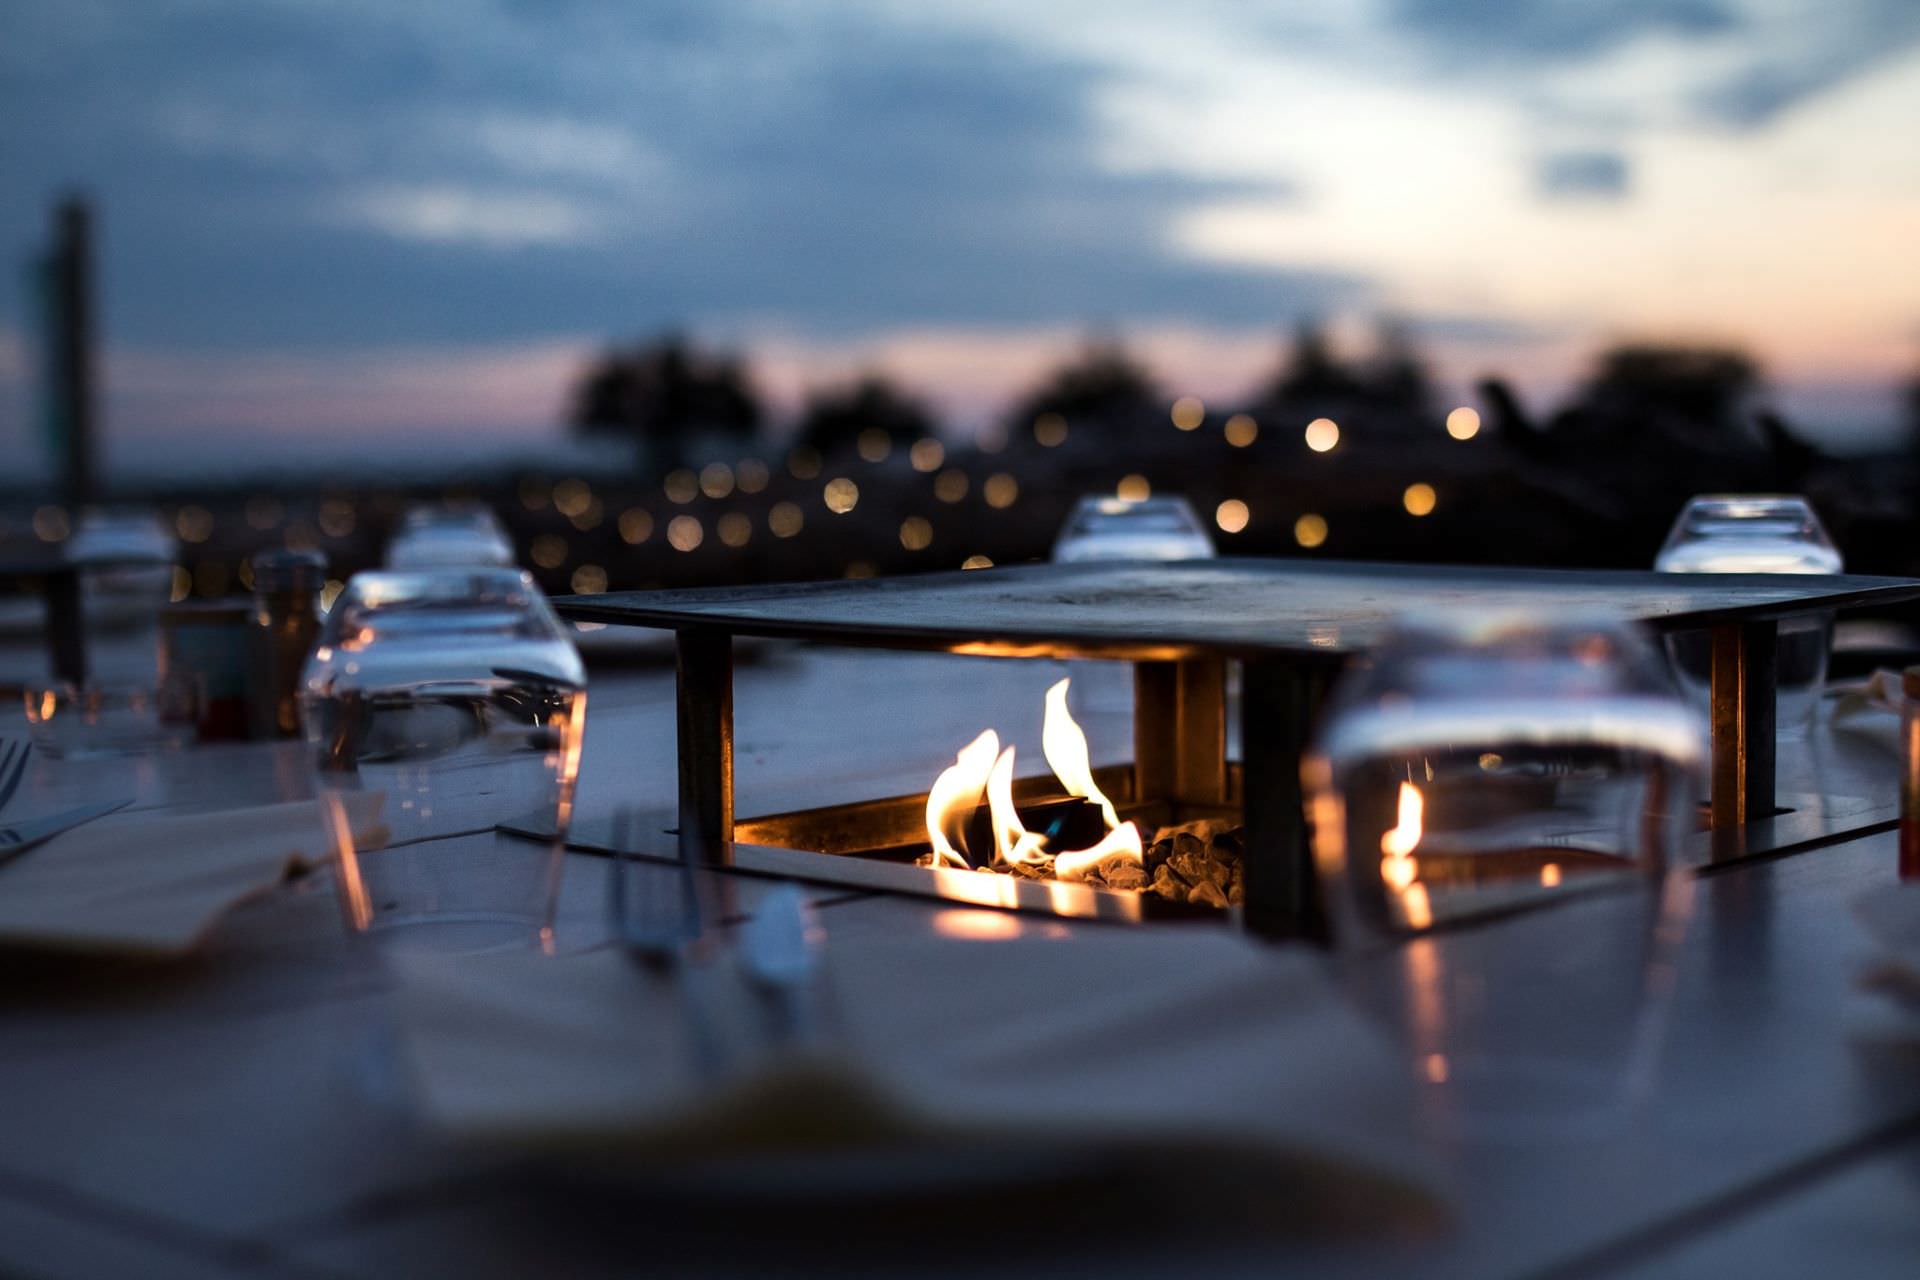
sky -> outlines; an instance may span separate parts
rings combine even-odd
[[[1454,395],[1485,371],[1503,371],[1543,405],[1566,393],[1602,345],[1628,336],[1724,341],[1752,350],[1793,417],[1831,441],[1861,440],[1897,421],[1896,387],[1920,367],[1920,4],[1913,0],[1363,0],[1278,4],[1117,0],[504,0],[400,5],[383,0],[10,0],[0,11],[0,249],[22,268],[0,276],[0,443],[33,435],[36,309],[24,272],[62,191],[86,190],[100,211],[107,424],[115,460],[187,448],[472,450],[557,439],[568,381],[605,344],[676,327],[750,352],[760,385],[779,405],[870,368],[907,379],[962,426],[985,419],[1091,332],[1119,334],[1150,361],[1168,391],[1231,401],[1273,368],[1292,324],[1316,316],[1354,344],[1380,316],[1407,324]]]

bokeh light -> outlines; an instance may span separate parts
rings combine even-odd
[[[1299,517],[1294,523],[1294,536],[1298,545],[1304,548],[1317,548],[1325,542],[1329,533],[1327,521],[1318,514],[1308,513]]]
[[[914,470],[924,473],[931,473],[937,471],[945,460],[946,452],[943,444],[937,439],[926,437],[915,442],[909,452],[909,461]]]
[[[188,543],[205,543],[210,537],[214,527],[214,517],[208,509],[195,503],[180,508],[176,515],[175,523],[176,533],[181,540]],[[64,527],[65,515],[61,513],[60,518]],[[39,524],[36,516],[36,531]]]
[[[868,427],[859,433],[856,443],[856,450],[863,460],[870,463],[878,463],[884,461],[892,452],[892,440],[890,435],[885,429],[878,427]]]
[[[935,480],[934,489],[935,496],[942,502],[957,503],[964,499],[969,489],[969,479],[966,473],[956,468],[949,468],[938,475]]]
[[[682,505],[692,502],[699,495],[699,479],[692,470],[682,468],[671,472],[665,479],[663,487],[666,495],[670,501]]]
[[[1432,486],[1424,483],[1415,483],[1406,487],[1403,493],[1403,506],[1408,513],[1417,517],[1426,516],[1434,510],[1437,500],[1436,492]]]
[[[823,498],[827,508],[836,514],[845,514],[852,511],[858,503],[859,493],[858,486],[850,479],[842,477],[829,481],[823,490]]]
[[[553,505],[561,514],[569,517],[576,516],[585,511],[592,498],[591,488],[584,480],[570,477],[559,482],[553,487],[552,496]]]
[[[753,526],[750,517],[741,512],[729,512],[721,516],[717,524],[717,533],[722,543],[728,547],[737,548],[746,546],[751,539]]]
[[[765,490],[770,480],[770,471],[766,464],[758,459],[750,458],[741,461],[736,468],[736,479],[739,490],[746,494],[757,494]]]
[[[990,476],[983,485],[983,496],[988,505],[996,509],[1004,509],[1010,507],[1017,501],[1019,494],[1019,486],[1017,481],[1011,474],[1002,472]]]
[[[46,542],[61,542],[70,535],[70,521],[65,509],[56,505],[46,505],[37,509],[32,520],[33,529],[37,537]]]
[[[638,545],[646,542],[653,532],[655,522],[651,514],[644,509],[635,507],[626,510],[619,516],[617,524],[619,534],[623,541],[631,545]]]
[[[911,551],[923,551],[931,544],[933,531],[930,522],[922,517],[914,516],[902,521],[899,532],[899,541],[904,548]]]
[[[985,555],[976,554],[968,557],[962,562],[961,569],[966,570],[984,569],[993,567],[993,561]]]
[[[732,468],[723,462],[712,462],[702,468],[699,478],[700,491],[708,498],[718,500],[728,497],[734,490],[735,480]]]
[[[1116,487],[1116,497],[1126,502],[1137,502],[1144,501],[1151,496],[1151,485],[1145,476],[1138,474],[1128,474],[1119,481]]]
[[[1170,415],[1173,423],[1180,431],[1191,431],[1197,429],[1205,420],[1205,408],[1203,403],[1198,397],[1182,396],[1173,403]]]
[[[529,548],[529,557],[537,567],[549,570],[557,569],[567,560],[568,550],[565,540],[555,534],[543,534],[533,540]]]
[[[570,579],[571,589],[577,594],[598,594],[606,591],[608,580],[606,570],[601,566],[594,564],[584,564],[575,569]]]
[[[675,517],[668,524],[667,536],[669,544],[677,551],[690,552],[699,547],[704,539],[704,529],[700,520],[695,516],[683,514]]]
[[[782,501],[775,504],[768,513],[768,524],[771,531],[778,538],[790,538],[800,533],[804,526],[804,513],[800,506],[790,501]]]
[[[1068,425],[1066,419],[1058,413],[1044,413],[1037,417],[1033,425],[1033,432],[1036,442],[1042,446],[1050,448],[1059,446],[1065,442],[1068,436]]]
[[[1315,452],[1324,453],[1333,449],[1339,442],[1340,430],[1337,424],[1330,419],[1318,418],[1310,422],[1305,429],[1304,436],[1307,446]]]
[[[1249,446],[1258,438],[1258,423],[1248,414],[1235,414],[1227,420],[1224,429],[1224,436],[1230,446],[1241,448]]]
[[[1220,503],[1216,509],[1215,517],[1217,526],[1224,532],[1232,534],[1241,532],[1246,528],[1249,521],[1249,509],[1243,501],[1236,499],[1229,499]]]
[[[1477,411],[1470,407],[1462,406],[1451,410],[1446,419],[1446,430],[1453,439],[1463,441],[1471,439],[1478,434],[1481,426],[1481,418]]]

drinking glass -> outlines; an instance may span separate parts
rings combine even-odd
[[[65,550],[66,560],[79,568],[81,603],[91,665],[104,683],[151,689],[157,681],[158,617],[171,595],[176,543],[152,511],[90,509],[83,512]]]
[[[414,570],[467,567],[511,567],[514,563],[513,545],[491,509],[479,503],[418,504],[407,511],[388,547],[386,560],[387,568]]]
[[[1215,558],[1216,552],[1210,536],[1185,497],[1167,495],[1130,500],[1111,496],[1089,496],[1079,499],[1062,526],[1050,555],[1054,563],[1079,563],[1103,561],[1174,561]],[[1070,707],[1076,714],[1131,713],[1132,704],[1132,672],[1129,664],[1075,660],[1064,665],[1072,683],[1069,690]]]
[[[1426,1114],[1446,1127],[1486,1136],[1554,1134],[1614,1117],[1644,1088],[1692,883],[1683,870],[1707,748],[1701,714],[1675,693],[1655,649],[1628,625],[1604,616],[1447,616],[1404,622],[1336,688],[1304,770],[1330,924],[1365,998],[1404,1040]]]
[[[191,729],[163,723],[157,690],[147,684],[56,684],[27,688],[24,703],[30,739],[36,750],[49,759],[83,759],[144,754],[158,748],[178,746],[191,736]]]
[[[440,950],[471,951],[548,942],[584,727],[586,678],[579,657],[531,577],[518,570],[475,569],[428,572],[369,572],[354,576],[331,610],[302,676],[302,718],[338,859],[335,876],[349,927]],[[500,834],[495,827],[506,822],[554,832],[552,840],[532,841]]]
[[[1842,558],[1806,498],[1795,495],[1703,495],[1691,499],[1678,517],[1654,564],[1656,571],[1674,573],[1749,573],[1836,574],[1842,572]],[[1834,626],[1833,615],[1827,613],[1784,620],[1780,622],[1776,654],[1776,730],[1785,737],[1803,734],[1812,721],[1825,680]],[[1688,693],[1705,707],[1710,696],[1711,638],[1705,631],[1671,635],[1666,642],[1675,673]]]
[[[1213,558],[1217,555],[1209,534],[1185,498],[1177,496],[1159,496],[1136,500],[1093,496],[1080,498],[1064,523],[1054,545],[1051,558],[1056,563],[1121,560],[1172,561]]]

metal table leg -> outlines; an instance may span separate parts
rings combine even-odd
[[[1775,743],[1777,622],[1727,623],[1712,630],[1710,722],[1711,772],[1711,827],[1717,832],[1730,832],[1748,822],[1772,816],[1776,811],[1776,776]]]
[[[731,863],[734,815],[732,650],[730,633],[701,627],[676,632],[677,716],[679,787],[678,829],[682,857],[717,866]]]
[[[1134,727],[1135,797],[1140,800],[1168,799],[1195,804],[1222,804],[1227,798],[1225,664],[1221,659],[1203,659],[1136,663]]]
[[[1335,669],[1333,665],[1305,665],[1281,660],[1247,661],[1243,671],[1241,725],[1245,830],[1245,919],[1248,929],[1265,937],[1324,940],[1326,932],[1304,808],[1300,773],[1301,759]]]

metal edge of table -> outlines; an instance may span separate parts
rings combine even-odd
[[[751,606],[829,589],[865,595],[895,593],[1018,577],[1022,579],[1099,579],[1103,568],[1046,564],[877,578],[555,597],[553,604],[562,617],[577,621],[679,630],[699,627],[764,638],[824,641],[851,647],[875,647],[1008,656],[1166,659],[1205,654],[1229,657],[1326,657],[1328,647],[1195,640],[1190,634],[1144,630],[1132,636],[1067,632],[1044,623],[982,626],[976,630],[903,622],[843,622],[773,617],[750,612]],[[1639,623],[1661,631],[1699,630],[1732,623],[1751,624],[1802,615],[1920,599],[1920,579],[1838,575],[1826,580],[1842,586],[1816,595],[1638,617]],[[1514,586],[1619,580],[1619,585],[1649,587],[1675,577],[1638,571],[1543,569],[1359,562],[1313,562],[1246,558],[1192,563],[1202,565],[1284,566],[1287,573],[1319,577],[1345,574],[1386,579],[1410,576],[1442,581],[1467,578]],[[1715,575],[1716,586],[1783,585],[1800,575]],[[1141,563],[1115,563],[1106,572],[1142,568]],[[1178,564],[1150,566],[1180,573]]]

